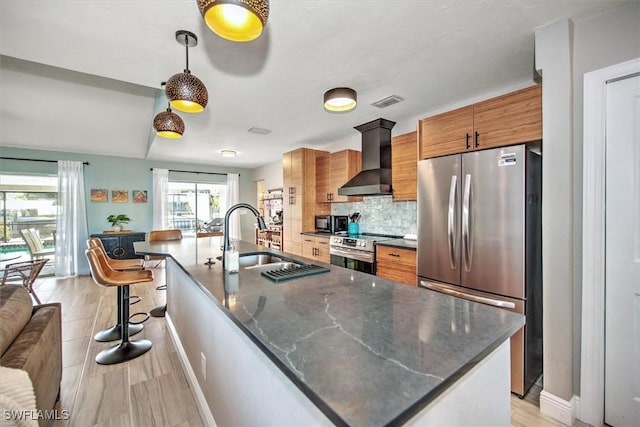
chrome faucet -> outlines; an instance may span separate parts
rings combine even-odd
[[[259,230],[264,230],[267,228],[264,219],[260,214],[258,210],[252,206],[246,203],[239,203],[230,207],[227,211],[225,215],[224,222],[224,240],[223,251],[226,252],[230,248],[229,225],[229,220],[230,214],[234,211],[238,209],[245,208],[251,211],[255,216],[257,218]],[[227,271],[224,268],[224,253],[223,256],[223,271]]]

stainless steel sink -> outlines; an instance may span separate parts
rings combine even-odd
[[[296,266],[303,265],[305,264],[286,257],[269,253],[262,252],[260,253],[251,253],[241,254],[239,258],[239,266],[245,269],[263,268],[267,269],[279,269],[290,268]]]

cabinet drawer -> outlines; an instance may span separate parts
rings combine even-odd
[[[382,264],[378,264],[377,269],[376,276],[389,280],[400,283],[409,284],[407,285],[417,286],[417,278],[415,270],[408,267],[396,264],[394,265]]]
[[[384,246],[377,246],[376,251],[376,263],[382,263],[401,264],[407,266],[412,266],[415,270],[416,262],[416,252],[415,250],[392,247]]]

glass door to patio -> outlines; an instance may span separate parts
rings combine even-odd
[[[31,259],[31,253],[20,231],[32,229],[39,238],[44,249],[54,248],[56,239],[57,192],[57,176],[37,175],[0,174],[0,259],[9,260],[2,263],[25,261]],[[48,255],[50,262],[46,265],[41,274],[53,274],[54,268],[53,255]]]

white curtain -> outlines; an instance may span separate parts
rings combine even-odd
[[[58,161],[58,188],[59,200],[57,216],[57,230],[55,254],[55,276],[74,276],[89,273],[88,263],[84,252],[86,248],[86,242],[88,238],[88,232],[86,214],[83,163],[74,161]]]
[[[228,209],[239,202],[239,174],[233,174],[229,173],[227,176],[227,194],[226,207]],[[234,211],[229,218],[228,230],[229,228],[229,240],[241,240],[241,231],[239,210]]]
[[[169,177],[169,173],[168,169],[163,169],[153,168],[153,221],[152,226],[154,230],[159,230],[166,229],[168,225],[167,216],[168,187]]]

